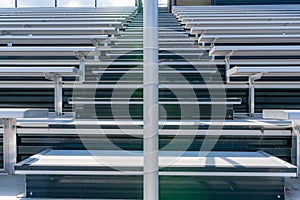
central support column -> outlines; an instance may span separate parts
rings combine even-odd
[[[158,131],[159,113],[158,96],[159,92],[158,87],[158,61],[159,57],[158,36],[158,0],[144,0],[144,14],[143,12],[144,25],[143,34],[144,38],[143,51],[144,59],[144,75],[143,73],[144,79],[143,93],[144,95],[144,111],[143,109],[144,117],[144,142],[143,140],[144,148],[144,200],[158,200],[159,196],[159,180],[158,145]]]

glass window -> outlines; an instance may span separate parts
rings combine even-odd
[[[107,7],[112,6],[135,6],[135,0],[97,0],[97,5],[98,7],[107,6]]]
[[[54,0],[18,0],[18,7],[54,7]]]
[[[5,7],[15,7],[15,1],[13,0],[0,0],[0,7],[4,8]]]
[[[58,7],[94,7],[95,5],[95,0],[58,0]]]

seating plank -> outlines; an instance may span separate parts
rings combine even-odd
[[[0,27],[1,28],[3,29],[6,28],[29,27],[36,28],[44,27],[48,28],[55,27],[75,27],[79,28],[84,27],[115,27],[119,28],[123,27],[122,22],[112,21],[101,21],[97,22],[25,22],[1,22]]]
[[[13,36],[4,35],[0,36],[0,43],[9,44],[9,43],[14,44],[83,44],[94,43],[101,44],[101,42],[105,41],[109,38],[108,37],[107,35],[35,35],[31,36],[25,35]]]
[[[219,34],[213,35],[207,34],[203,34],[199,37],[198,42],[201,43],[211,43],[216,44],[221,43],[219,44],[226,43],[249,43],[253,44],[258,43],[299,43],[300,39],[300,35],[298,34],[268,34],[244,35],[235,34],[233,35],[217,35]]]
[[[271,26],[298,26],[300,25],[300,21],[255,21],[257,20],[249,21],[227,21],[223,20],[225,21],[212,21],[206,22],[208,21],[202,22],[188,22],[185,24],[185,28],[190,29],[194,27],[224,27],[237,26],[241,27],[258,26],[262,26],[266,27]]]
[[[160,151],[159,162],[161,176],[183,176],[187,175],[192,176],[214,175],[221,176],[245,176],[245,174],[257,177],[267,176],[280,177],[290,176],[295,178],[296,174],[296,167],[264,152],[202,152],[199,156],[199,152],[192,152]],[[59,174],[77,175],[84,174],[98,175],[102,174],[111,175],[120,175],[125,174],[138,175],[142,175],[143,161],[143,151],[134,151],[130,152],[126,151],[74,150],[47,150],[39,154],[40,157],[34,156],[16,165],[16,174],[35,174],[35,169],[39,170],[39,174],[49,174],[54,170]],[[107,170],[107,166],[112,167],[112,170]],[[260,173],[253,169],[260,168]],[[121,171],[113,170],[118,167]],[[177,170],[183,168],[186,170]]]
[[[281,45],[283,46],[215,46],[210,50],[209,55],[212,56],[272,56],[270,57],[279,56],[298,56],[300,53],[300,46],[285,46]]]
[[[117,31],[116,28],[112,27],[99,27],[101,28],[91,27],[72,28],[70,27],[55,27],[49,28],[45,27],[35,28],[26,28],[22,27],[24,28],[0,28],[0,31],[1,35],[102,35],[113,34]]]
[[[248,26],[243,27],[237,26],[225,26],[223,27],[195,27],[191,28],[190,33],[191,34],[195,35],[196,34],[221,34],[219,33],[226,34],[276,34],[299,34],[300,26],[266,26],[268,27],[262,26]]]
[[[279,76],[289,76],[287,77],[293,76],[300,77],[300,67],[294,66],[271,67],[257,67],[259,66],[252,67],[248,67],[244,66],[242,67],[235,67],[227,71],[228,76],[233,77],[250,77],[254,75],[261,74],[261,76],[268,76],[272,77]]]

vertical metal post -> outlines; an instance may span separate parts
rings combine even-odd
[[[297,150],[296,154],[297,158],[296,157],[297,161],[296,161],[297,163],[297,176],[299,179],[300,175],[300,137],[299,139],[300,135],[300,131],[298,128],[296,134],[296,138],[297,142],[296,149],[297,147],[296,152]]]
[[[170,13],[172,12],[172,0],[168,0],[167,5],[169,14]]]
[[[158,0],[144,0],[144,11],[143,15],[144,25],[143,32],[144,42],[143,46],[144,62],[144,72],[143,76],[144,82],[143,92],[144,104],[144,108],[143,112],[144,118],[144,142],[143,140],[144,148],[144,200],[158,200],[159,196],[159,178],[158,147],[158,127],[159,117],[158,94],[158,57],[159,59],[158,48]]]
[[[225,69],[226,83],[229,83],[230,82],[230,78],[227,73],[230,68],[230,60],[227,56],[225,59],[225,66],[226,64]]]
[[[63,94],[61,93],[63,93],[62,89],[63,91],[62,84],[62,77],[58,75],[57,74],[54,78],[55,84],[54,99],[55,97],[55,111],[56,115],[61,116],[63,113]]]
[[[253,79],[252,81],[250,77],[249,79],[249,103],[248,101],[249,109],[249,115],[252,116],[254,115],[255,111],[255,89]]]
[[[136,0],[136,6],[137,6],[139,11],[143,10],[142,9],[142,0]]]
[[[13,174],[14,172],[14,165],[16,164],[17,152],[17,147],[16,128],[16,119],[14,118],[10,118],[6,119],[3,119],[4,126],[3,143],[4,166],[4,168],[9,174]]]
[[[80,59],[80,63],[79,68],[80,72],[79,81],[85,81],[85,66],[84,59],[82,56]]]
[[[55,3],[55,7],[59,6],[57,4],[57,2],[59,0],[55,0],[54,3]]]
[[[98,4],[97,0],[95,0],[95,8],[97,8],[98,7],[97,2]]]
[[[177,0],[174,0],[174,6],[177,6]]]
[[[18,6],[18,0],[15,0],[15,8],[19,7]]]

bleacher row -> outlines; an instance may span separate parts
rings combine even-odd
[[[143,110],[143,13],[136,8],[100,8],[94,9],[41,8],[37,9],[1,9],[0,16],[0,117],[4,119],[4,169],[11,173],[26,175],[26,197],[55,198],[141,199],[143,194],[142,186]],[[205,196],[209,199],[284,199],[284,177],[297,177],[297,169],[293,164],[298,162],[296,134],[292,122],[273,119],[263,119],[261,111],[267,108],[278,109],[287,108],[296,110],[299,106],[299,48],[297,44],[297,23],[296,18],[300,11],[296,5],[290,6],[272,6],[268,9],[250,6],[239,7],[229,10],[225,7],[173,7],[173,15],[165,9],[159,9],[159,64],[160,144],[160,199],[196,199],[200,196]]]

